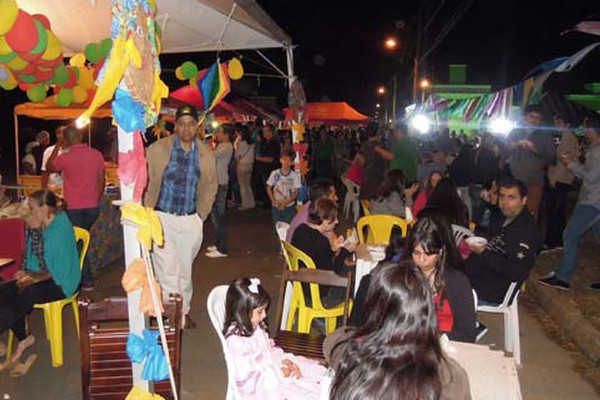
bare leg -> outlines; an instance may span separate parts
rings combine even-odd
[[[19,361],[20,358],[23,354],[26,349],[32,346],[35,342],[35,338],[34,336],[30,334],[24,339],[20,341],[19,342],[15,351],[11,357],[11,362],[15,363]]]

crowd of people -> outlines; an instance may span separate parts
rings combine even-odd
[[[350,180],[360,188],[360,197],[370,212],[414,220],[406,235],[392,235],[384,260],[358,284],[349,328],[334,333],[326,342],[326,353],[336,374],[332,390],[342,398],[374,397],[386,390],[402,390],[416,399],[425,393],[446,398],[468,399],[465,371],[440,351],[439,335],[445,333],[453,340],[475,342],[487,329],[476,320],[475,291],[478,304],[499,305],[513,282],[519,286],[527,279],[541,250],[564,247],[563,262],[554,274],[540,280],[542,284],[567,291],[576,265],[578,245],[583,234],[591,228],[600,239],[600,118],[587,118],[583,129],[589,143],[585,157],[580,157],[580,145],[572,131],[573,123],[563,116],[554,116],[556,131],[541,128],[541,111],[533,105],[525,109],[524,124],[504,139],[485,134],[469,138],[444,131],[418,140],[408,135],[405,125],[383,130],[371,128],[329,130],[323,127],[306,131],[308,174],[296,167],[290,132],[279,132],[270,124],[219,126],[210,138],[198,125],[198,112],[192,105],[177,109],[173,134],[147,147],[148,181],[142,204],[155,210],[163,228],[165,245],[152,247],[153,266],[165,297],[177,292],[183,297],[184,328],[194,328],[190,305],[193,294],[192,266],[203,242],[203,224],[210,218],[216,232],[215,244],[207,247],[207,257],[228,257],[227,209],[236,206],[244,213],[259,206],[270,210],[274,228],[279,221],[289,224],[286,240],[312,258],[318,267],[342,274],[355,266],[354,256],[357,242],[336,233],[341,177]],[[104,190],[104,159],[100,153],[83,144],[81,133],[71,125],[57,130],[57,144],[46,148],[39,165],[32,153],[32,166],[48,173],[48,188],[52,179],[62,179],[64,205],[47,189],[34,193],[27,202],[27,254],[15,285],[1,285],[0,331],[12,329],[20,342],[10,361],[15,365],[34,340],[25,331],[23,321],[33,304],[70,296],[79,287],[93,289],[91,269],[85,263],[80,277],[77,265],[56,267],[54,240],[68,241],[73,258],[77,253],[72,232],[73,225],[89,229],[98,215],[98,202]],[[270,299],[258,282],[240,278],[232,284],[227,297],[227,317],[223,332],[232,353],[239,354],[238,386],[256,398],[279,398],[275,393],[314,393],[316,364],[284,354],[269,344],[263,322]],[[453,227],[467,228],[488,239],[486,245],[455,243]],[[330,308],[343,301],[343,291],[321,286],[321,304]],[[279,386],[268,378],[280,371],[286,379],[310,378],[305,385]],[[575,176],[581,181],[580,197],[572,214],[567,218],[568,195],[575,187]],[[373,363],[372,352],[383,352],[392,365],[405,366],[391,372],[387,363]],[[313,301],[307,286],[303,291],[309,305]],[[386,385],[379,385],[379,374],[386,374]],[[268,352],[267,362],[255,361]],[[554,143],[553,132],[559,134],[558,147]],[[369,376],[357,385],[356,376]]]

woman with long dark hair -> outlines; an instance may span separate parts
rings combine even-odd
[[[405,242],[402,259],[413,261],[427,278],[434,293],[438,319],[438,325],[440,332],[447,333],[450,339],[467,342],[474,342],[476,334],[475,329],[476,319],[474,301],[471,286],[464,272],[463,260],[454,242],[451,229],[447,222],[440,218],[420,218],[411,230]]]
[[[428,199],[432,194],[434,189],[443,177],[442,171],[434,170],[430,174],[426,181],[424,189],[423,186],[414,202],[412,212],[414,216],[417,216],[422,209],[426,206]]]
[[[335,373],[329,398],[340,400],[398,399],[409,400],[466,400],[471,398],[467,374],[455,361],[443,354],[439,340],[435,307],[430,286],[420,271],[412,262],[380,264],[373,273],[371,285],[368,291],[366,305],[370,311],[363,326],[357,330],[341,328],[325,339],[324,353]]]
[[[371,214],[380,214],[396,216],[402,218],[406,218],[405,206],[412,207],[412,197],[419,186],[415,184],[407,189],[405,188],[406,180],[405,173],[401,170],[387,170],[384,181],[379,188],[377,197],[371,201],[370,208]]]
[[[422,212],[427,212],[426,216],[434,214],[445,218],[448,223],[468,227],[469,223],[469,213],[467,207],[459,195],[456,187],[450,178],[443,178],[437,184],[427,199],[426,205]]]

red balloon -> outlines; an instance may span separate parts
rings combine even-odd
[[[104,65],[105,61],[105,59],[102,59],[96,63],[94,67],[93,74],[94,81],[96,81],[98,77],[98,75],[100,71]]]
[[[41,58],[35,61],[33,61],[34,63],[41,67],[53,68],[57,67],[63,63],[62,57],[57,57],[56,59],[52,60],[45,60],[41,59]]]
[[[25,92],[33,85],[25,83],[21,82],[20,84],[19,82],[19,88],[23,91]]]
[[[49,81],[53,78],[54,74],[54,69],[50,68],[39,68],[34,74],[38,81],[41,82]]]
[[[76,85],[77,79],[75,73],[72,68],[68,67],[67,68],[69,73],[69,77],[68,81],[65,84],[61,85],[65,88],[72,88]]]
[[[88,95],[86,100],[84,104],[88,107],[90,106],[95,94],[95,89],[89,89],[88,91]]]
[[[42,14],[35,14],[31,16],[40,22],[46,29],[51,30],[50,22],[46,16]]]
[[[15,23],[9,32],[5,36],[7,42],[12,49],[18,53],[28,53],[35,47],[38,41],[38,31],[33,18],[27,13],[20,9]]]
[[[38,67],[34,64],[29,63],[26,67],[19,71],[20,74],[24,74],[28,75],[33,74],[37,71]]]
[[[36,62],[36,61],[41,59],[42,54],[21,53],[18,53],[19,57],[20,57],[24,60],[31,62]]]

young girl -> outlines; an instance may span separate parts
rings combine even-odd
[[[315,361],[287,353],[275,345],[268,335],[266,322],[267,310],[270,303],[270,297],[260,284],[259,278],[241,278],[235,280],[228,289],[226,300],[226,313],[223,332],[226,340],[228,350],[234,363],[234,374],[238,390],[242,399],[289,400],[318,400],[320,392],[320,381],[326,370]]]

